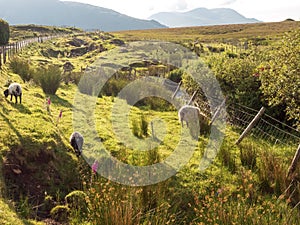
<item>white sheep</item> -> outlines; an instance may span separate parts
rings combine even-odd
[[[183,121],[185,121],[187,125],[187,127],[189,127],[189,123],[194,121],[195,123],[199,118],[200,113],[201,113],[199,108],[194,106],[188,105],[183,105],[179,110],[178,114],[179,120],[181,123],[182,127],[184,126]]]
[[[11,94],[11,99],[10,99],[12,102],[12,96],[15,96],[15,100],[17,104],[17,99],[18,95],[20,99],[20,104],[22,100],[22,89],[20,84],[18,83],[11,83],[8,88],[4,92],[5,97],[7,98],[9,94],[10,96]]]
[[[76,131],[72,133],[70,137],[70,143],[74,150],[78,158],[81,154],[82,152],[83,142],[84,144],[84,140],[83,136],[78,132]]]
[[[178,112],[179,121],[180,121],[183,128],[184,124],[183,121],[185,121],[187,125],[188,128],[193,131],[193,135],[196,137],[198,132],[204,133],[208,131],[209,129],[209,120],[207,116],[201,112],[199,108],[194,106],[189,105],[185,105],[181,107]],[[202,128],[198,131],[194,130],[195,128],[195,126],[199,126],[199,128]]]

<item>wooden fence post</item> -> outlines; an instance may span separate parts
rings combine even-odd
[[[265,110],[265,109],[266,108],[262,107],[254,118],[243,132],[239,138],[236,142],[235,144],[239,144],[243,139],[243,138],[247,136],[251,130],[256,124],[263,114]]]
[[[297,166],[298,160],[299,162],[300,154],[300,145],[299,143],[298,148],[295,154],[290,166],[288,170],[287,177],[289,177],[295,170]]]
[[[0,48],[0,70],[2,66],[2,50]]]
[[[225,96],[225,98],[217,109],[212,118],[210,124],[209,122],[209,126],[212,125],[215,120],[220,113],[222,108],[224,107],[225,103],[227,98]]]
[[[180,81],[173,95],[172,94],[172,99],[174,99],[174,98],[180,89],[181,83],[182,85],[182,81]]]
[[[6,53],[7,55],[6,50],[6,46],[4,46],[3,49],[3,64],[7,63],[6,62]]]
[[[198,91],[197,89],[196,92],[195,90],[192,96],[187,105],[190,105],[194,99]]]

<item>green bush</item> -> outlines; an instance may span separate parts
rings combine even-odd
[[[170,79],[170,80],[175,82],[178,83],[182,80],[182,75],[183,77],[184,71],[181,69],[174,69],[176,70],[172,70],[168,75],[167,78]]]
[[[5,21],[1,19],[0,20],[0,45],[4,45],[8,44],[10,36],[10,33],[9,24]]]
[[[11,59],[10,63],[10,67],[14,73],[18,74],[22,78],[23,82],[31,80],[33,77],[34,70],[30,67],[29,61],[21,58],[22,57],[15,56]]]
[[[34,78],[35,82],[39,84],[43,90],[45,94],[50,94],[54,95],[59,87],[62,79],[62,73],[58,65],[51,65],[46,68],[41,68],[36,71],[34,75]]]

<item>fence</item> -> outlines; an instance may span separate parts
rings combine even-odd
[[[37,42],[41,43],[44,41],[54,38],[58,37],[58,35],[54,35],[56,36],[48,36],[38,37],[27,39],[21,41],[8,44],[9,45],[0,46],[0,70],[1,70],[3,65],[15,54],[17,53],[29,44]]]
[[[258,118],[257,122],[251,130],[249,134],[254,137],[268,141],[268,143],[285,145],[296,149],[300,142],[300,132],[294,128],[264,113]],[[228,122],[241,129],[241,130],[245,130],[249,124],[254,118],[258,113],[259,111],[242,105],[236,104],[231,104],[227,106],[228,119],[229,118]]]
[[[293,149],[297,149],[297,147],[300,143],[300,132],[294,128],[262,112],[253,125],[252,129],[248,131],[250,132],[247,134],[256,138],[264,140],[271,144],[276,145],[281,145],[286,146]],[[234,126],[238,128],[241,132],[244,131],[259,113],[259,111],[239,104],[233,103],[227,103],[226,107],[227,119],[227,123]],[[212,118],[211,112],[211,108],[208,102],[201,97],[197,96],[194,99],[194,104],[198,106],[201,110],[207,117]],[[174,82],[167,82],[166,88],[170,89],[176,95],[175,89],[178,93],[179,85]],[[187,104],[191,99],[189,95],[180,95],[182,100],[183,104]],[[221,105],[222,101],[218,104]]]

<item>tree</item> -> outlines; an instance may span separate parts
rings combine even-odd
[[[10,34],[9,24],[5,21],[1,19],[0,20],[0,45],[5,45],[9,42]]]
[[[288,119],[293,121],[296,126],[300,127],[300,53],[300,30],[296,30],[286,34],[281,41],[277,43],[276,48],[272,51],[270,53],[268,62],[263,64],[260,68],[261,72],[260,71],[261,89],[266,100],[270,106],[280,106],[280,108],[286,112]]]

